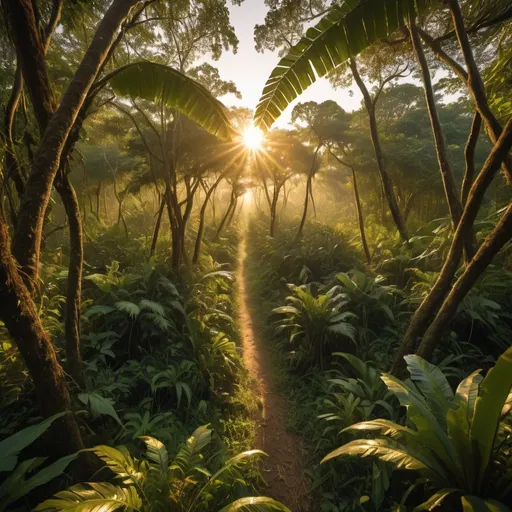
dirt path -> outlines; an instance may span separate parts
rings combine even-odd
[[[255,392],[261,400],[262,404],[256,418],[258,431],[258,447],[269,455],[263,458],[261,467],[263,475],[268,485],[265,494],[284,503],[294,512],[309,511],[309,501],[307,485],[304,476],[304,469],[301,462],[302,449],[299,439],[286,430],[286,419],[287,405],[285,397],[277,392],[271,369],[271,355],[267,347],[260,342],[254,330],[249,298],[246,288],[246,242],[244,237],[239,248],[239,259],[238,282],[240,298],[240,314],[239,319],[242,337],[244,363],[254,381]]]

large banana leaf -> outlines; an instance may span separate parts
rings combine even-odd
[[[143,99],[155,102],[162,102],[169,107],[174,108],[197,123],[211,134],[227,140],[231,139],[235,132],[226,115],[225,107],[204,87],[189,77],[171,67],[151,62],[138,62],[120,68],[109,75],[109,83],[117,95]]]
[[[309,29],[306,34],[279,62],[267,81],[255,113],[255,122],[261,129],[268,129],[290,103],[315,81],[346,61],[352,56],[356,56],[371,45],[380,39],[386,38],[404,24],[410,16],[423,13],[432,0],[369,0],[363,1],[347,0],[332,9],[316,26]]]
[[[50,511],[81,512],[111,512],[119,509],[135,511],[142,509],[142,502],[134,487],[123,488],[106,483],[89,483],[76,485],[72,487],[68,490],[57,493],[54,497],[43,502],[35,508],[36,512]]]
[[[477,443],[480,459],[480,464],[479,483],[482,484],[487,472],[487,468],[491,455],[503,408],[512,386],[512,347],[511,347],[501,355],[496,364],[488,373],[480,385],[480,391],[475,403],[474,413],[471,428],[471,437]]]
[[[395,469],[419,470],[424,471],[435,477],[438,476],[438,465],[434,458],[427,453],[413,452],[410,447],[406,447],[390,439],[363,439],[352,441],[338,448],[331,452],[322,459],[321,463],[342,456],[376,457],[384,462],[388,462],[393,465]]]
[[[484,500],[479,498],[475,496],[463,496],[461,500],[463,508],[463,512],[512,512],[512,511],[509,507],[502,503],[494,500]]]

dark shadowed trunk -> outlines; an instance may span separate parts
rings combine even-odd
[[[312,189],[312,182],[316,160],[317,155],[323,143],[319,143],[314,153],[310,169],[307,177],[306,190],[302,216],[301,220],[296,236],[296,240],[298,240],[302,237],[305,224],[307,217],[308,212],[309,198],[313,200]]]
[[[15,115],[22,93],[22,89],[23,81],[21,68],[19,64],[16,68],[14,81],[10,97],[5,110],[4,122],[5,138],[5,159],[6,175],[14,182],[18,196],[21,200],[25,188],[23,171],[17,157],[14,144],[14,125]]]
[[[158,239],[161,222],[162,217],[165,206],[165,198],[163,195],[160,202],[160,206],[158,212],[153,234],[149,257],[152,258],[154,255]]]
[[[397,354],[391,371],[396,374],[402,372],[404,368],[403,356],[413,352],[418,338],[425,332],[432,318],[449,291],[454,276],[457,270],[461,257],[465,238],[472,228],[486,191],[493,180],[498,170],[512,145],[512,118],[504,129],[497,143],[493,148],[481,171],[472,185],[464,211],[453,237],[448,255],[434,285],[412,317]]]
[[[55,186],[62,200],[68,220],[69,228],[69,261],[67,287],[65,323],[66,353],[68,372],[80,388],[84,387],[83,369],[80,348],[80,316],[81,294],[83,263],[83,240],[82,225],[79,206],[75,191],[69,180],[69,168],[67,172],[61,170],[55,181]]]
[[[434,350],[441,340],[444,332],[449,326],[461,302],[490,264],[495,256],[512,237],[512,205],[510,205],[494,229],[487,237],[478,250],[475,256],[468,264],[463,273],[454,284],[434,320],[425,334],[418,350],[418,355],[430,361]]]
[[[398,206],[391,179],[389,175],[385,164],[384,157],[380,141],[375,113],[375,106],[371,98],[367,88],[359,74],[355,60],[351,58],[350,65],[354,79],[360,90],[363,95],[366,109],[368,113],[371,136],[377,163],[386,199],[393,219],[401,238],[405,241],[409,239],[403,218]]]
[[[45,418],[63,411],[71,411],[71,403],[62,368],[59,364],[52,344],[42,325],[32,298],[17,269],[17,265],[11,253],[8,232],[4,221],[0,218],[0,295],[2,302],[0,316],[17,346],[33,381],[41,413]],[[74,415],[70,412],[52,426],[52,437],[54,441],[52,448],[52,455],[62,455],[75,452],[83,448],[81,436]]]
[[[465,205],[471,187],[473,182],[475,171],[475,151],[481,127],[481,115],[475,111],[469,136],[464,150],[465,166],[465,172],[462,183],[461,190],[461,201],[462,205]]]
[[[350,166],[352,172],[354,195],[354,200],[356,208],[358,222],[363,249],[368,263],[369,265],[371,262],[371,257],[365,233],[364,218],[361,204],[358,189],[356,175],[355,171],[353,166]]]

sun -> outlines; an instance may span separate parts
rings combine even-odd
[[[252,125],[247,128],[243,134],[244,143],[247,148],[252,150],[256,150],[260,149],[263,141],[264,135],[261,129],[260,129]]]

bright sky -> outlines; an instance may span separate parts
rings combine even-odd
[[[239,48],[237,54],[225,52],[219,61],[211,63],[218,68],[222,79],[234,81],[242,95],[241,101],[231,95],[222,98],[223,103],[229,106],[243,106],[255,109],[266,81],[271,72],[277,64],[279,60],[277,53],[267,51],[263,54],[256,51],[253,37],[255,24],[263,24],[267,9],[263,0],[245,0],[241,6],[230,6],[231,22],[239,39]],[[339,103],[345,110],[350,111],[360,107],[361,96],[358,90],[353,90],[354,96],[350,96],[349,90],[333,89],[327,80],[321,79],[316,82],[288,107],[274,126],[284,128],[289,127],[293,107],[297,102],[314,101],[320,102],[331,99]]]

